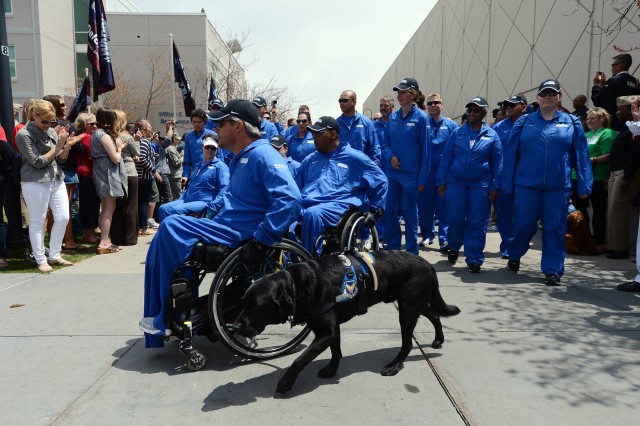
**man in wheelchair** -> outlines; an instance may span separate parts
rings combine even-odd
[[[381,215],[387,188],[387,178],[379,167],[363,153],[352,148],[345,142],[340,141],[340,127],[334,117],[324,116],[306,128],[313,134],[316,151],[305,158],[302,162],[295,180],[301,191],[303,208],[301,226],[302,244],[313,256],[319,253],[313,253],[316,240],[327,228],[336,226],[342,215],[351,207],[355,207],[364,212],[370,212],[366,222],[372,226]]]
[[[162,223],[148,250],[145,269],[144,317],[140,322],[140,327],[145,333],[145,347],[161,347],[167,327],[167,312],[172,312],[169,306],[172,272],[190,257],[194,246],[197,242],[234,248],[244,243],[241,258],[249,264],[260,263],[267,247],[280,241],[284,231],[300,215],[300,193],[288,169],[285,159],[265,140],[261,140],[260,127],[261,121],[256,109],[248,100],[231,100],[223,109],[212,114],[212,119],[218,122],[219,146],[235,154],[230,166],[231,175],[227,190],[218,204],[212,206],[213,219],[200,219],[188,216],[174,215],[167,217]]]

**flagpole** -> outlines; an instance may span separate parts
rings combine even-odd
[[[171,66],[174,71],[173,73],[174,75],[174,81],[175,79],[175,67],[174,63],[173,34],[171,33],[169,34],[170,40],[170,55],[171,59],[170,62]],[[172,96],[173,116],[173,120],[177,121],[176,106],[175,83],[172,83],[171,88],[172,86]]]
[[[88,68],[84,68],[85,75],[85,79],[88,78],[89,74],[89,70]],[[88,101],[87,103],[87,108],[85,112],[90,112],[90,107]],[[89,96],[90,98],[90,93]],[[84,82],[83,83],[84,85]]]

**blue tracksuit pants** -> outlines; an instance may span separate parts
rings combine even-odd
[[[144,317],[154,317],[154,327],[162,331],[166,330],[165,317],[170,295],[171,272],[188,259],[196,242],[201,241],[206,244],[218,244],[236,248],[240,243],[240,235],[236,232],[220,225],[208,219],[199,219],[188,216],[172,215],[161,222],[159,230],[151,242],[146,258],[145,275]],[[145,334],[145,347],[163,347],[163,337]]]
[[[570,193],[570,189],[544,190],[520,186],[515,187],[515,212],[513,240],[507,249],[512,260],[519,260],[529,250],[529,243],[538,230],[537,219],[542,218],[542,246],[541,269],[544,274],[555,274],[562,276],[564,272],[564,261],[566,253],[565,244],[568,208]]]
[[[302,244],[306,250],[315,255],[320,253],[313,253],[313,248],[318,237],[329,227],[336,226],[344,213],[351,205],[344,203],[332,202],[330,203],[323,203],[303,209],[301,229],[302,237]]]
[[[500,193],[496,201],[497,219],[497,225],[499,233],[501,237],[500,250],[502,255],[509,255],[508,251],[508,247],[513,238],[514,214],[514,200],[515,198],[513,194],[506,194]]]
[[[418,254],[418,215],[417,200],[418,196],[417,185],[414,178],[412,183],[402,182],[389,176],[388,183],[388,188],[384,218],[385,220],[385,239],[388,249],[401,250],[401,230],[398,221],[398,206],[402,205],[402,214],[405,224],[405,235],[406,251],[416,254]]]
[[[446,211],[449,224],[448,232],[449,244],[452,250],[459,250],[463,244],[466,264],[473,263],[483,264],[484,260],[483,252],[486,241],[486,232],[491,210],[488,187],[470,187],[451,184],[447,184],[445,196],[447,207]]]
[[[440,245],[445,245],[448,240],[447,236],[448,228],[448,224],[446,214],[446,204],[445,197],[440,197],[437,193],[436,176],[433,176],[428,179],[423,191],[418,192],[418,209],[420,232],[422,238],[431,240],[435,238],[435,215],[437,215],[439,223],[438,238]]]
[[[185,202],[181,199],[179,199],[168,203],[164,204],[160,206],[158,213],[160,221],[163,221],[167,217],[173,215],[189,215],[198,214],[202,212],[206,207],[207,203],[203,201],[199,201]]]

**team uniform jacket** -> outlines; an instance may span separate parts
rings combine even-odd
[[[471,127],[468,123],[455,129],[451,134],[445,146],[441,160],[437,177],[437,186],[449,184],[471,187],[487,187],[491,190],[498,190],[502,171],[502,149],[500,139],[495,131],[483,123],[475,142],[471,147]]]
[[[373,211],[384,207],[384,198],[387,188],[387,182],[386,177],[380,168],[368,157],[361,152],[352,148],[341,142],[337,149],[330,154],[324,154],[317,151],[306,158],[301,164],[296,180],[302,192],[302,207],[310,207],[321,203],[338,202],[360,207],[366,199],[369,204],[361,210],[368,211]]]
[[[513,193],[514,185],[543,189],[571,189],[571,168],[577,169],[578,195],[590,195],[592,184],[592,175],[586,137],[583,128],[577,118],[563,112],[557,111],[551,121],[546,121],[538,111],[531,114],[520,117],[515,124],[510,134],[505,153],[501,188],[506,193]],[[526,161],[518,160],[526,157]]]
[[[430,152],[431,146],[430,127],[427,115],[414,105],[411,111],[403,118],[401,109],[397,110],[391,114],[384,140],[381,145],[382,153],[386,166],[387,173],[390,178],[394,178],[401,182],[408,180],[417,181],[417,185],[425,185],[429,174],[431,157]],[[399,171],[391,166],[390,161],[393,156],[398,157],[401,167]]]
[[[380,164],[380,147],[377,138],[377,134],[373,126],[373,122],[368,117],[356,112],[352,122],[351,127],[347,126],[347,122],[342,114],[336,120],[340,126],[340,141],[348,144],[352,148],[364,153],[379,166]]]

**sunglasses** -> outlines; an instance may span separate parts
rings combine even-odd
[[[425,103],[427,104],[425,105],[430,106],[436,106],[441,104],[443,102],[439,101],[430,101]]]
[[[97,122],[90,122],[92,123],[87,123],[87,125],[96,126],[97,124]]]
[[[558,95],[558,92],[556,92],[552,90],[546,90],[539,93],[538,94],[539,97],[554,97]]]
[[[341,98],[337,100],[339,101],[337,102],[342,103],[347,103],[351,101],[352,99]]]
[[[473,113],[478,114],[482,112],[483,110],[476,108],[467,108],[466,111],[469,114]]]
[[[295,121],[299,124],[306,123],[308,122],[308,119],[299,119]]]
[[[205,146],[203,147],[207,150],[213,150],[217,149],[216,147],[212,145],[207,145],[209,146]]]
[[[44,120],[39,117],[38,117],[40,121],[43,125],[52,125],[52,126],[57,124],[57,120],[56,119],[52,120]]]

